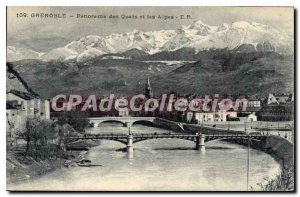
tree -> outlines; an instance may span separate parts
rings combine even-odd
[[[27,156],[31,156],[34,160],[38,161],[48,159],[50,159],[59,155],[61,150],[61,142],[60,144],[61,139],[59,133],[60,132],[55,131],[54,127],[54,123],[43,120],[37,119],[38,118],[34,118],[32,119],[28,119],[26,122],[25,132],[20,132],[19,131],[18,136],[22,138],[27,142],[26,147],[26,152],[25,152]]]
[[[76,130],[80,132],[84,132],[84,130],[88,125],[89,127],[89,122],[87,117],[88,117],[86,113],[85,112],[75,111],[71,111],[67,112],[63,112],[58,118],[58,124],[60,125],[69,124]]]

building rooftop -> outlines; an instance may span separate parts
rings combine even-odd
[[[12,90],[7,93],[8,94],[10,93],[15,95],[25,100],[30,100],[38,98],[38,97],[35,96],[29,93],[24,92],[16,90]]]

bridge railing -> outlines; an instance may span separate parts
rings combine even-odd
[[[132,134],[133,137],[140,138],[171,138],[169,137],[175,138],[196,137],[202,134],[178,134],[164,133],[160,134],[154,133],[142,133],[140,134]],[[128,137],[128,134],[115,134],[111,133],[109,134],[86,134],[82,136],[76,136],[70,137],[66,136],[65,138],[72,139],[85,139],[109,138],[121,138],[123,139]],[[213,133],[215,134],[205,134],[206,137],[213,138],[258,138],[265,137],[265,135],[257,134],[258,133],[252,134],[224,134],[216,133],[218,134]]]

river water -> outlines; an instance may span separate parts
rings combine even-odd
[[[194,150],[195,144],[189,141],[177,139],[154,139],[140,142],[134,144],[134,150],[133,157],[129,158],[126,152],[115,151],[126,147],[119,142],[103,140],[100,146],[94,147],[86,154],[86,158],[92,160],[93,164],[99,164],[103,166],[87,167],[62,168],[41,177],[8,186],[8,189],[37,190],[111,190],[140,190],[145,191],[149,190],[166,191],[184,190],[191,191],[203,190],[207,191],[214,190],[247,190],[247,147],[220,141],[214,141],[206,143],[206,150],[204,154]],[[250,162],[249,185],[258,190],[257,183],[264,182],[265,177],[272,177],[279,173],[280,167],[278,163],[269,155],[257,150],[250,149]],[[87,130],[87,132],[94,133],[114,132],[127,133],[127,128],[110,125],[109,126]],[[130,128],[132,133],[146,133],[153,132],[162,133],[170,131],[139,125]]]

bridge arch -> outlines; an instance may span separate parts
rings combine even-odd
[[[123,122],[118,120],[106,120],[99,122],[97,126],[98,127],[106,123],[117,123],[122,124],[122,126],[126,127],[126,123]]]
[[[154,127],[155,126],[153,122],[154,121],[146,120],[138,120],[133,122],[132,122],[131,126],[138,125],[143,125],[150,126]]]

